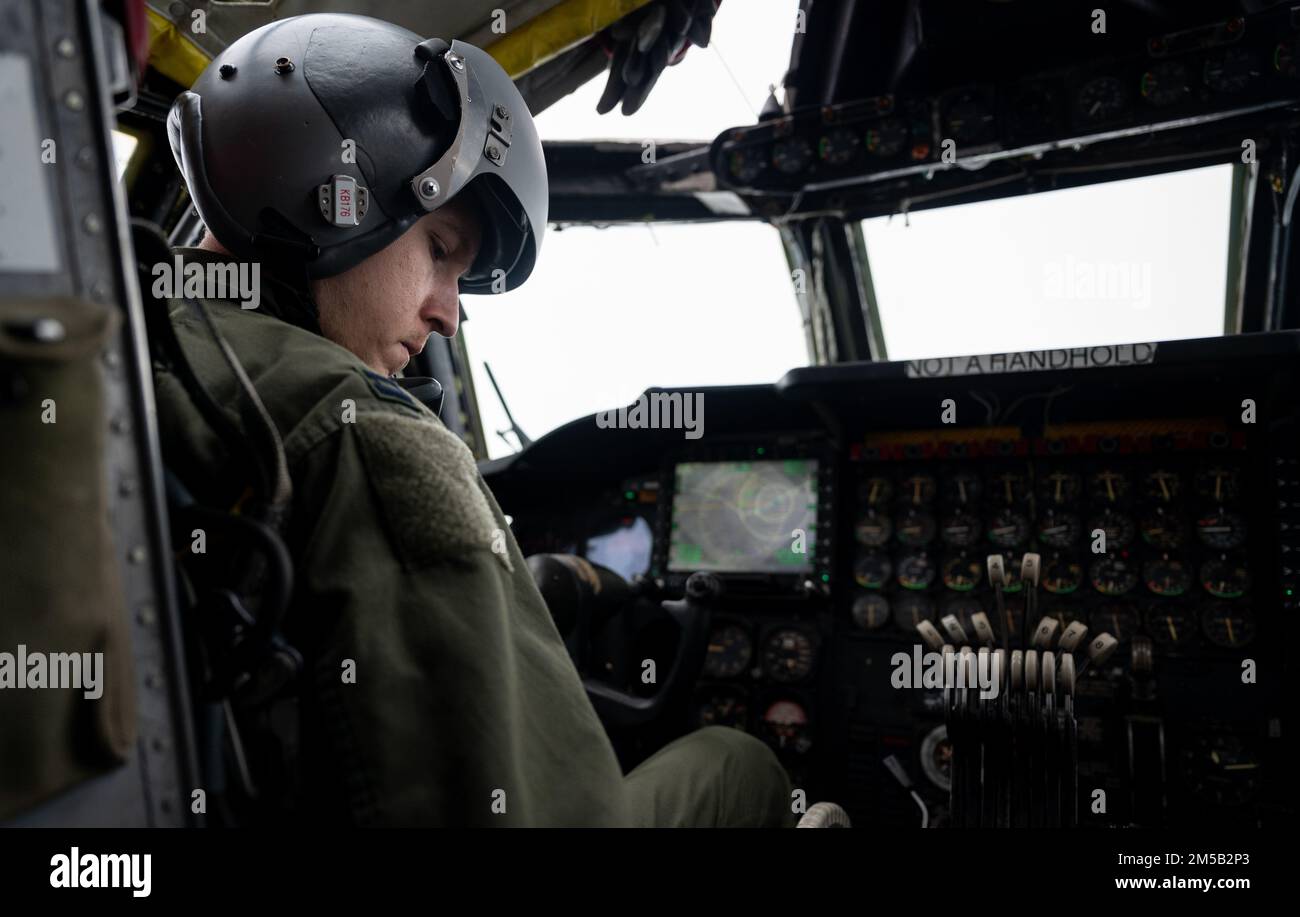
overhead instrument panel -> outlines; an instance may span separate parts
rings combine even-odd
[[[709,160],[722,186],[756,194],[790,194],[822,191],[913,175],[933,178],[936,171],[960,164],[973,169],[998,159],[1030,163],[1056,151],[1075,152],[1100,143],[1243,117],[1288,105],[1300,98],[1296,64],[1297,24],[1280,8],[1250,16],[1241,16],[1127,45],[1130,50],[1057,69],[1019,75],[1009,80],[951,87],[926,95],[886,95],[833,105],[810,107],[722,133],[712,144]]]

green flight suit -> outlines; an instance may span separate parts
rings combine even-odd
[[[250,311],[229,300],[207,300],[216,325],[238,357],[281,433],[294,490],[288,539],[297,583],[285,630],[306,659],[302,765],[310,773],[314,795],[306,803],[324,820],[369,825],[762,826],[791,825],[791,787],[786,774],[767,745],[736,730],[712,726],[674,741],[625,777],[504,518],[465,445],[429,410],[342,347],[281,319],[265,282],[260,307]],[[166,461],[202,502],[229,500],[232,490],[218,486],[226,461],[224,450],[176,378],[158,373],[156,398]],[[172,322],[197,376],[235,421],[238,399],[232,374],[192,307],[173,302]],[[228,260],[205,250],[181,249],[187,263]]]

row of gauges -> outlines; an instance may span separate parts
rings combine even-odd
[[[1230,649],[1242,647],[1253,641],[1256,631],[1255,615],[1245,604],[1233,602],[1211,602],[1198,611],[1184,603],[1154,600],[1141,610],[1128,604],[1104,603],[1087,610],[1058,605],[1045,610],[1043,617],[1055,617],[1064,628],[1075,621],[1085,621],[1093,631],[1107,631],[1123,645],[1135,634],[1145,632],[1155,643],[1168,647],[1185,644],[1201,633],[1212,645]],[[855,599],[851,612],[855,624],[864,631],[877,632],[891,624],[907,633],[914,633],[921,621],[935,621],[946,615],[955,615],[965,631],[972,632],[972,615],[985,611],[983,604],[975,597],[954,597],[943,603],[941,611],[933,598],[918,593],[891,597],[869,592]],[[1005,628],[1010,639],[1020,636],[1022,605],[1008,601],[1004,613],[1005,620],[997,621],[995,615],[988,615],[998,632]],[[1025,624],[1031,628],[1038,622],[1030,621]]]
[[[803,754],[811,748],[810,719],[804,705],[788,697],[767,701],[760,719],[760,735],[780,750]],[[697,727],[724,726],[750,732],[750,700],[747,691],[734,687],[714,687],[703,689],[697,696],[694,708],[694,722]]]
[[[816,640],[802,628],[784,626],[768,631],[762,639],[758,660],[755,666],[755,650],[750,628],[738,623],[719,623],[710,634],[703,671],[704,677],[720,679],[738,678],[747,673],[756,678],[765,677],[778,683],[794,683],[804,681],[812,674],[816,653]]]
[[[1162,551],[1178,550],[1186,546],[1193,531],[1200,544],[1217,551],[1229,551],[1245,545],[1247,529],[1244,517],[1235,511],[1220,508],[1208,509],[1191,522],[1181,515],[1157,508],[1136,519],[1114,509],[1103,509],[1085,519],[1071,512],[1048,510],[1034,524],[1027,513],[1010,507],[993,512],[984,522],[974,513],[959,510],[938,518],[924,509],[909,508],[894,516],[868,508],[855,523],[855,540],[869,548],[883,547],[892,539],[906,547],[924,547],[938,538],[943,544],[956,548],[974,547],[983,536],[996,547],[1015,548],[1024,544],[1033,534],[1044,547],[1063,549],[1074,547],[1085,536],[1108,551],[1128,547],[1139,533],[1144,543]],[[1104,533],[1104,541],[1099,541],[1097,533]]]
[[[1040,584],[1045,592],[1054,595],[1068,595],[1079,591],[1087,583],[1100,595],[1114,597],[1129,594],[1142,583],[1151,594],[1167,598],[1175,598],[1187,594],[1194,585],[1194,570],[1186,561],[1165,556],[1136,563],[1122,553],[1099,555],[1088,564],[1086,575],[1083,562],[1064,555],[1049,556],[1043,563]],[[926,551],[905,553],[896,563],[884,551],[867,551],[860,556],[854,567],[854,578],[863,589],[882,590],[892,582],[907,591],[925,591],[938,580],[949,590],[960,593],[975,591],[984,580],[985,562],[973,554],[961,553],[937,563]],[[1227,554],[1201,562],[1196,581],[1211,597],[1222,599],[1239,598],[1249,590],[1252,580],[1245,561]],[[1019,557],[1007,554],[1008,584],[1003,590],[1012,594],[1023,590],[1023,583],[1010,571],[1019,569]]]
[[[772,145],[754,145],[735,148],[727,156],[727,166],[732,178],[745,185],[757,178],[770,166],[783,175],[793,176],[805,173],[815,160],[834,166],[843,166],[852,161],[861,151],[869,158],[883,161],[893,159],[912,146],[911,132],[902,118],[886,118],[864,126],[838,126],[829,129],[818,139],[815,150],[811,140],[799,135],[789,136],[775,141]],[[926,138],[920,148],[912,151],[922,160],[929,155],[929,142]]]
[[[867,121],[842,123],[852,116],[850,110],[823,113],[820,130],[786,121],[777,127],[787,133],[772,140],[733,148],[727,153],[726,166],[732,180],[749,185],[769,168],[786,177],[806,174],[815,163],[841,169],[861,160],[883,164],[907,154],[913,161],[924,161],[931,157],[933,143],[928,125],[930,102],[914,99],[896,110],[894,100],[884,97],[873,104],[853,103],[853,107],[899,112]],[[1131,78],[1111,74],[1097,75],[1073,91],[1073,121],[1082,128],[1105,126],[1130,114],[1134,93],[1155,108],[1172,107],[1206,93],[1227,97],[1244,91],[1268,70],[1289,78],[1297,75],[1296,43],[1284,40],[1267,52],[1239,46],[1224,48],[1196,61],[1174,58],[1155,61],[1142,72],[1134,88]],[[998,110],[1004,109],[1010,141],[1059,130],[1063,85],[1050,79],[1031,82],[1000,102],[994,89],[975,87],[955,90],[938,101],[939,136],[963,147],[981,146],[998,140]]]
[[[881,508],[894,504],[917,507],[929,504],[939,495],[949,505],[974,506],[985,496],[994,505],[1016,505],[1025,503],[1035,490],[1026,472],[1007,470],[985,477],[974,471],[959,471],[943,477],[942,482],[930,473],[916,473],[902,477],[897,482],[886,476],[871,476],[859,488],[860,504],[870,508]],[[1185,481],[1180,473],[1159,467],[1141,476],[1131,476],[1110,468],[1104,468],[1086,475],[1057,469],[1037,476],[1036,492],[1039,501],[1049,507],[1073,504],[1085,494],[1094,503],[1109,505],[1123,503],[1135,496],[1158,506],[1169,504],[1184,495]],[[1219,505],[1235,503],[1240,493],[1240,476],[1238,470],[1216,465],[1199,470],[1193,477],[1192,485],[1196,496]]]

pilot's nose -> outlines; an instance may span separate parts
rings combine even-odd
[[[457,331],[460,311],[458,283],[440,284],[427,299],[420,313],[421,317],[429,326],[432,332],[448,338],[453,337]]]

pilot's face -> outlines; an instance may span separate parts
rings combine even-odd
[[[370,368],[386,376],[402,370],[413,356],[422,350],[430,332],[451,338],[457,330],[459,314],[458,281],[474,262],[481,242],[482,227],[477,205],[464,194],[445,206],[424,216],[392,244],[342,274],[313,282],[312,289],[319,308],[320,327],[326,337],[357,355]]]

